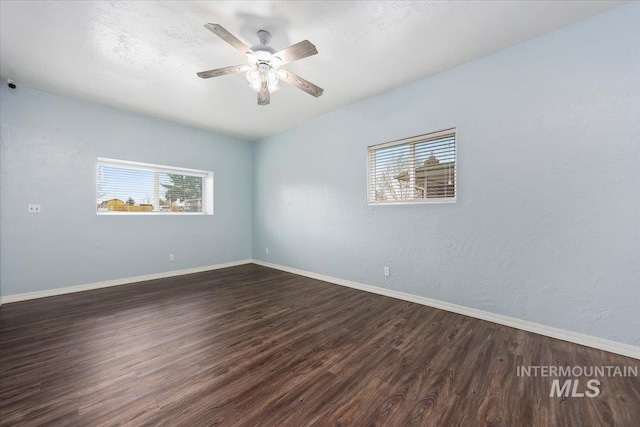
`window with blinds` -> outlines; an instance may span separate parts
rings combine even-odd
[[[368,147],[368,196],[369,204],[456,202],[456,133],[455,129],[447,130]]]
[[[98,158],[97,165],[97,197],[96,208],[98,214],[136,214],[141,215],[153,213],[164,214],[213,214],[213,172],[102,158]]]

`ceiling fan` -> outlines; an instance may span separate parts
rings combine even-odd
[[[245,72],[251,88],[257,92],[257,105],[268,105],[270,101],[270,94],[278,90],[278,81],[284,81],[316,97],[323,95],[323,89],[304,79],[288,71],[282,70],[281,66],[303,58],[317,54],[318,50],[308,39],[278,51],[267,45],[271,39],[271,33],[261,29],[257,34],[260,44],[250,48],[220,25],[208,23],[205,27],[231,45],[246,55],[248,64],[231,66],[197,73],[198,76],[204,79],[230,74]]]

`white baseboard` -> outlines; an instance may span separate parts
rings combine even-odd
[[[251,263],[331,283],[398,299],[416,303],[488,321],[542,335],[622,355],[640,360],[640,347],[630,345],[548,326],[532,322],[480,310],[459,305],[401,292],[355,282],[275,264],[270,263],[255,259],[247,259],[238,261],[207,266],[112,280],[87,284],[19,294],[0,296],[0,305],[16,302],[96,289],[176,276],[226,268]]]
[[[26,293],[2,296],[1,303],[10,303],[65,294],[121,285],[144,281],[171,277],[219,269],[252,263],[252,259],[245,259],[245,260],[206,266],[146,275],[125,278],[87,284]]]
[[[336,278],[254,259],[252,262],[259,265],[311,278],[339,285],[428,306],[492,322],[549,337],[606,351],[637,359],[640,359],[640,347],[630,345],[544,325],[511,317],[428,298],[406,293]]]

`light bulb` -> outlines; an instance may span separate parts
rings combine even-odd
[[[271,67],[276,70],[282,65],[282,62],[281,58],[274,56],[272,56],[270,63]]]
[[[246,73],[246,77],[249,82],[251,82],[255,80],[260,78],[260,73],[256,70],[258,69],[252,69]]]
[[[276,75],[281,79],[285,79],[287,76],[288,75],[286,71],[284,70],[277,70]]]
[[[277,83],[278,79],[276,75],[276,71],[272,69],[269,69],[267,73],[267,81],[270,83]]]
[[[269,82],[268,84],[268,88],[271,93],[272,93],[278,90],[279,89],[277,80],[274,82]]]
[[[262,84],[262,83],[260,79],[255,79],[250,83],[250,87],[254,90],[256,91],[260,91]]]
[[[250,65],[256,65],[258,61],[258,59],[254,54],[248,53],[247,55],[246,53],[247,60]]]

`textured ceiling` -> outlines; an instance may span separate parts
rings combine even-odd
[[[65,1],[2,1],[0,5],[0,77],[13,79],[16,83],[249,140],[276,133],[312,118],[565,26],[623,3],[612,1],[436,1],[432,2],[404,1],[291,1],[239,2]],[[244,63],[244,56],[202,26],[208,22],[219,23],[250,45],[257,44],[255,31],[266,28],[273,36],[271,44],[276,50],[305,39],[317,45],[319,54],[284,67],[325,89],[324,95],[317,99],[285,83],[271,98],[271,106],[256,106],[256,96],[241,73],[204,80],[197,77],[195,72]]]

